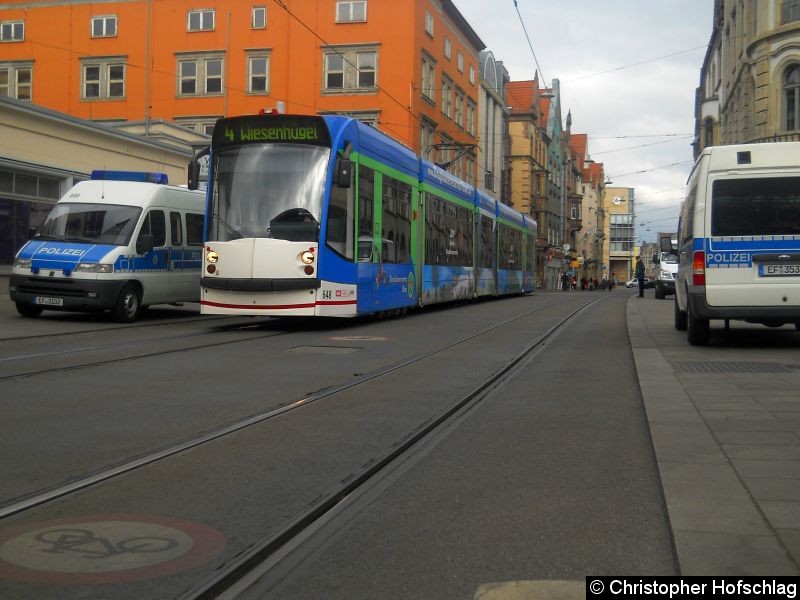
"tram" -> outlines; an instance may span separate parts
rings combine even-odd
[[[534,292],[536,221],[480,192],[438,166],[417,157],[410,149],[370,126],[348,117],[269,114],[226,118],[216,121],[210,150],[201,287],[201,314],[346,317],[395,312],[430,304]],[[190,187],[196,187],[196,177],[190,176]]]

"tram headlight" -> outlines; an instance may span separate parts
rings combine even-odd
[[[314,253],[310,251],[305,251],[300,254],[300,259],[304,264],[309,265],[313,264],[314,260]]]
[[[214,251],[208,251],[206,255],[206,261],[209,263],[217,263],[218,261],[218,253]]]

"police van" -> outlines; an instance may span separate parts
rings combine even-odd
[[[706,345],[709,339],[709,321],[715,319],[724,319],[726,328],[733,319],[775,327],[790,323],[800,330],[800,142],[787,142],[723,146],[706,148],[697,160],[688,180],[687,196],[681,208],[677,246],[679,258],[676,286],[674,323],[677,330],[687,330],[690,345]],[[670,241],[665,238],[661,241],[662,251],[673,251]]]
[[[204,193],[169,185],[166,174],[116,171],[93,171],[91,180],[79,182],[64,195],[52,209],[43,223],[16,255],[10,280],[9,291],[19,313],[25,317],[37,317],[44,310],[77,311],[110,311],[112,319],[118,322],[131,322],[137,319],[142,309],[153,304],[199,301],[204,214]]]

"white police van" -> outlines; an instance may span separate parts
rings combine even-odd
[[[687,196],[681,208],[677,245],[679,254],[674,319],[676,330],[688,330],[688,342],[693,345],[706,345],[709,339],[709,320],[723,319],[727,328],[731,319],[774,326],[790,323],[800,330],[800,142],[787,142],[724,146],[705,148],[689,176]],[[670,241],[665,238],[661,241],[663,251],[672,251]]]
[[[9,286],[10,297],[23,317],[36,317],[44,310],[81,311],[110,310],[112,318],[119,322],[131,322],[137,319],[143,307],[154,304],[199,301],[204,211],[204,193],[168,185],[166,174],[117,171],[93,171],[91,180],[79,182],[64,195],[49,213],[44,222],[16,255]]]
[[[654,289],[655,289],[655,299],[665,299],[667,295],[671,295],[675,293],[675,282],[678,269],[678,256],[668,251],[663,251],[654,255],[653,262],[656,268]],[[671,247],[677,246],[677,240],[671,240]]]

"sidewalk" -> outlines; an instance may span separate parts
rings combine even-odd
[[[689,346],[685,333],[673,329],[673,297],[658,301],[647,295],[642,300],[633,295],[627,305],[628,330],[653,441],[681,573],[685,575],[751,575],[772,576],[800,574],[800,355],[800,334],[791,325],[777,330],[734,321],[726,338],[721,338],[722,322],[712,322],[712,341],[708,348]],[[763,345],[752,339],[754,335],[763,340]]]

